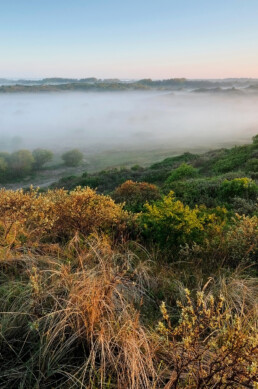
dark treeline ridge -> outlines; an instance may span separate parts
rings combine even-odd
[[[46,92],[69,91],[105,91],[156,90],[195,90],[199,92],[211,91],[222,92],[226,90],[234,92],[237,87],[237,90],[243,89],[248,92],[256,91],[258,86],[258,80],[254,79],[236,79],[214,80],[193,80],[182,78],[174,78],[162,80],[143,79],[135,81],[124,81],[117,79],[99,79],[92,77],[88,78],[79,79],[59,78],[50,78],[39,80],[17,80],[15,81],[0,79],[0,93],[21,92]]]
[[[258,383],[257,374],[258,342],[257,275],[258,239],[257,192],[258,134],[251,144],[225,149],[216,150],[200,155],[188,153],[166,159],[147,168],[134,166],[129,169],[116,169],[64,179],[49,190],[0,190],[0,389],[18,388],[23,389],[45,388],[76,389],[163,389],[256,388]]]

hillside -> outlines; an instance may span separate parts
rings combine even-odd
[[[226,149],[215,150],[200,155],[188,153],[166,159],[147,168],[136,166],[126,169],[115,169],[63,179],[48,190],[0,190],[0,388],[76,388],[103,389],[118,388],[138,389],[253,388],[257,383],[257,317],[257,259],[258,255],[257,182],[258,136],[254,136],[252,144]]]
[[[249,181],[257,184],[258,176],[258,145],[257,136],[253,138],[253,143],[248,145],[236,146],[230,149],[222,149],[214,150],[201,154],[185,153],[181,155],[167,158],[160,162],[153,164],[146,168],[136,165],[129,168],[117,168],[105,170],[91,174],[85,172],[80,176],[70,176],[62,178],[59,182],[51,185],[52,188],[64,188],[70,190],[80,186],[87,186],[97,190],[99,193],[108,194],[112,196],[117,187],[127,181],[142,182],[156,185],[162,193],[166,194],[171,190],[173,190],[178,199],[191,206],[198,204],[204,204],[209,207],[226,203],[232,209],[240,213],[248,212],[247,208],[256,210],[256,195],[252,196],[248,191],[235,189],[226,196],[222,195],[223,187],[227,181],[233,186],[235,182],[242,182],[239,179],[247,178]],[[241,203],[244,208],[241,210]]]

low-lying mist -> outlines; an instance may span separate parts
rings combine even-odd
[[[241,96],[228,94],[224,96],[205,93],[177,92],[144,92],[109,92],[79,93],[73,92],[37,94],[0,94],[0,150],[12,151],[18,149],[25,148],[32,149],[38,147],[45,147],[57,152],[76,147],[91,154],[101,151],[135,149],[143,150],[160,149],[177,149],[184,150],[212,148],[231,145],[247,141],[258,132],[258,96],[245,95]]]

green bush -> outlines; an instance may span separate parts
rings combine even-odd
[[[252,179],[245,177],[241,178],[236,178],[230,181],[229,180],[225,180],[222,184],[219,193],[220,198],[225,201],[227,201],[235,197],[239,197],[249,199],[255,199],[257,195],[258,191],[258,187]]]
[[[209,207],[217,206],[218,202],[217,197],[221,183],[221,179],[216,177],[217,178],[200,178],[192,179],[181,181],[176,181],[170,184],[168,188],[175,192],[177,198],[192,207],[193,207],[197,204],[203,204]]]
[[[247,172],[252,172],[257,173],[258,171],[258,158],[252,158],[248,160],[245,166],[246,173]]]
[[[133,171],[141,171],[145,168],[142,167],[138,164],[134,165],[131,167],[132,172]]]
[[[196,207],[192,210],[188,205],[184,205],[181,201],[175,199],[174,192],[172,191],[161,200],[151,205],[147,203],[145,206],[145,212],[140,217],[140,222],[142,226],[144,236],[164,247],[171,248],[186,243],[193,243],[193,241],[200,241],[204,236],[204,227],[209,218],[210,222],[214,219],[214,215],[207,215],[204,208],[200,209]]]
[[[224,197],[223,192],[222,186],[225,181],[233,181],[240,178],[245,173],[241,172],[233,172],[218,176],[207,178],[200,178],[190,179],[182,181],[176,181],[170,184],[168,188],[175,192],[177,198],[192,207],[198,204],[203,204],[209,207],[214,207],[221,204],[226,200],[227,203],[231,203],[231,200],[236,196],[240,198],[246,198],[246,190],[238,191],[232,198],[229,196]],[[250,196],[250,191],[247,191],[249,194]]]
[[[168,185],[173,182],[176,181],[184,179],[196,177],[198,174],[198,170],[196,169],[192,166],[185,163],[182,163],[178,168],[173,171],[172,171],[170,175],[166,181],[166,185],[167,183]]]

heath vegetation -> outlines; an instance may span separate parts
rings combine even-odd
[[[257,144],[255,136],[253,144],[233,149],[210,152],[203,155],[185,154],[167,159],[148,168],[134,166],[130,169],[113,170],[64,180],[47,191],[33,189],[16,191],[1,189],[0,197],[0,388],[104,388],[134,389],[221,388],[257,388],[258,339],[257,334],[257,273],[258,239],[256,162]],[[22,157],[30,167],[37,162],[38,169],[52,157],[44,150],[34,150],[32,157],[22,151],[12,157],[12,163]]]

